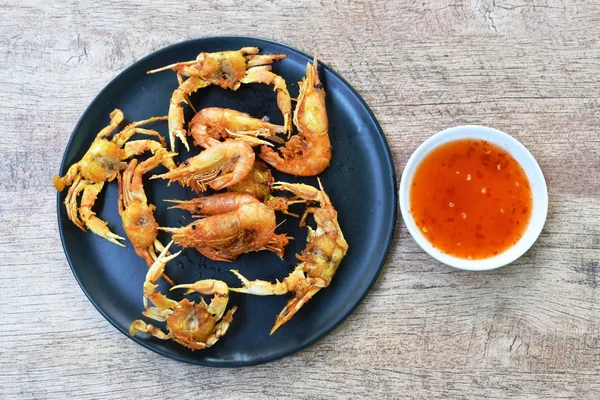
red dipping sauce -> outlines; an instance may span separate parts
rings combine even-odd
[[[509,153],[497,146],[482,140],[465,139],[450,142],[438,147],[426,156],[416,169],[409,189],[410,211],[417,226],[432,245],[446,254],[465,259],[482,259],[492,257],[509,249],[521,238],[529,222],[532,211],[532,193],[529,181],[522,167]]]

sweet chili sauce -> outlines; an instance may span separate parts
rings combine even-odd
[[[532,193],[529,181],[523,169],[511,155],[499,147],[482,140],[465,139],[447,143],[435,149],[425,157],[416,170],[410,186],[410,211],[419,229],[432,245],[443,252],[456,257],[467,259],[482,259],[494,256],[508,249],[520,239],[526,229],[532,213]]]

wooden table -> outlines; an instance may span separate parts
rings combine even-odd
[[[283,0],[254,5],[245,1],[146,1],[132,2],[77,0],[7,0],[0,3],[0,109],[2,117],[0,149],[1,286],[0,295],[0,398],[81,399],[125,399],[155,395],[162,398],[374,397],[455,398],[598,398],[600,394],[600,201],[600,2],[542,0],[404,1],[364,1],[342,2]],[[538,160],[549,184],[550,206],[547,223],[536,245],[513,265],[491,272],[465,273],[438,264],[418,248],[399,219],[389,259],[375,287],[357,311],[333,333],[299,354],[265,365],[240,369],[214,369],[186,365],[158,356],[123,336],[96,311],[76,283],[61,248],[56,219],[56,193],[49,180],[58,171],[62,154],[75,124],[90,101],[121,70],[151,52],[184,39],[217,35],[247,35],[276,40],[311,53],[315,52],[355,87],[374,111],[390,143],[399,177],[410,153],[427,137],[448,126],[479,123],[506,131],[526,145]]]

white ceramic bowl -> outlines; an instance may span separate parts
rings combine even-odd
[[[419,146],[409,159],[402,175],[399,192],[400,206],[403,219],[411,235],[421,248],[440,262],[459,269],[478,271],[494,269],[509,264],[525,253],[537,239],[544,225],[546,219],[548,206],[548,197],[546,183],[540,167],[529,151],[518,141],[504,132],[487,127],[470,125],[450,128],[442,131],[432,136]],[[431,245],[418,228],[410,211],[410,203],[409,188],[416,169],[426,155],[439,146],[459,139],[478,139],[487,141],[500,147],[509,153],[523,168],[529,180],[532,191],[533,208],[530,221],[521,239],[513,246],[504,252],[493,257],[479,260],[471,260],[459,258],[446,254]]]

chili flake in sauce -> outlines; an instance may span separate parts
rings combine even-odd
[[[497,146],[482,140],[465,139],[447,143],[435,149],[425,157],[416,170],[410,186],[410,211],[419,229],[432,245],[443,252],[456,257],[467,259],[482,259],[492,257],[503,252],[515,244],[522,236],[529,222],[532,211],[532,193],[529,181],[522,167],[509,153]]]

